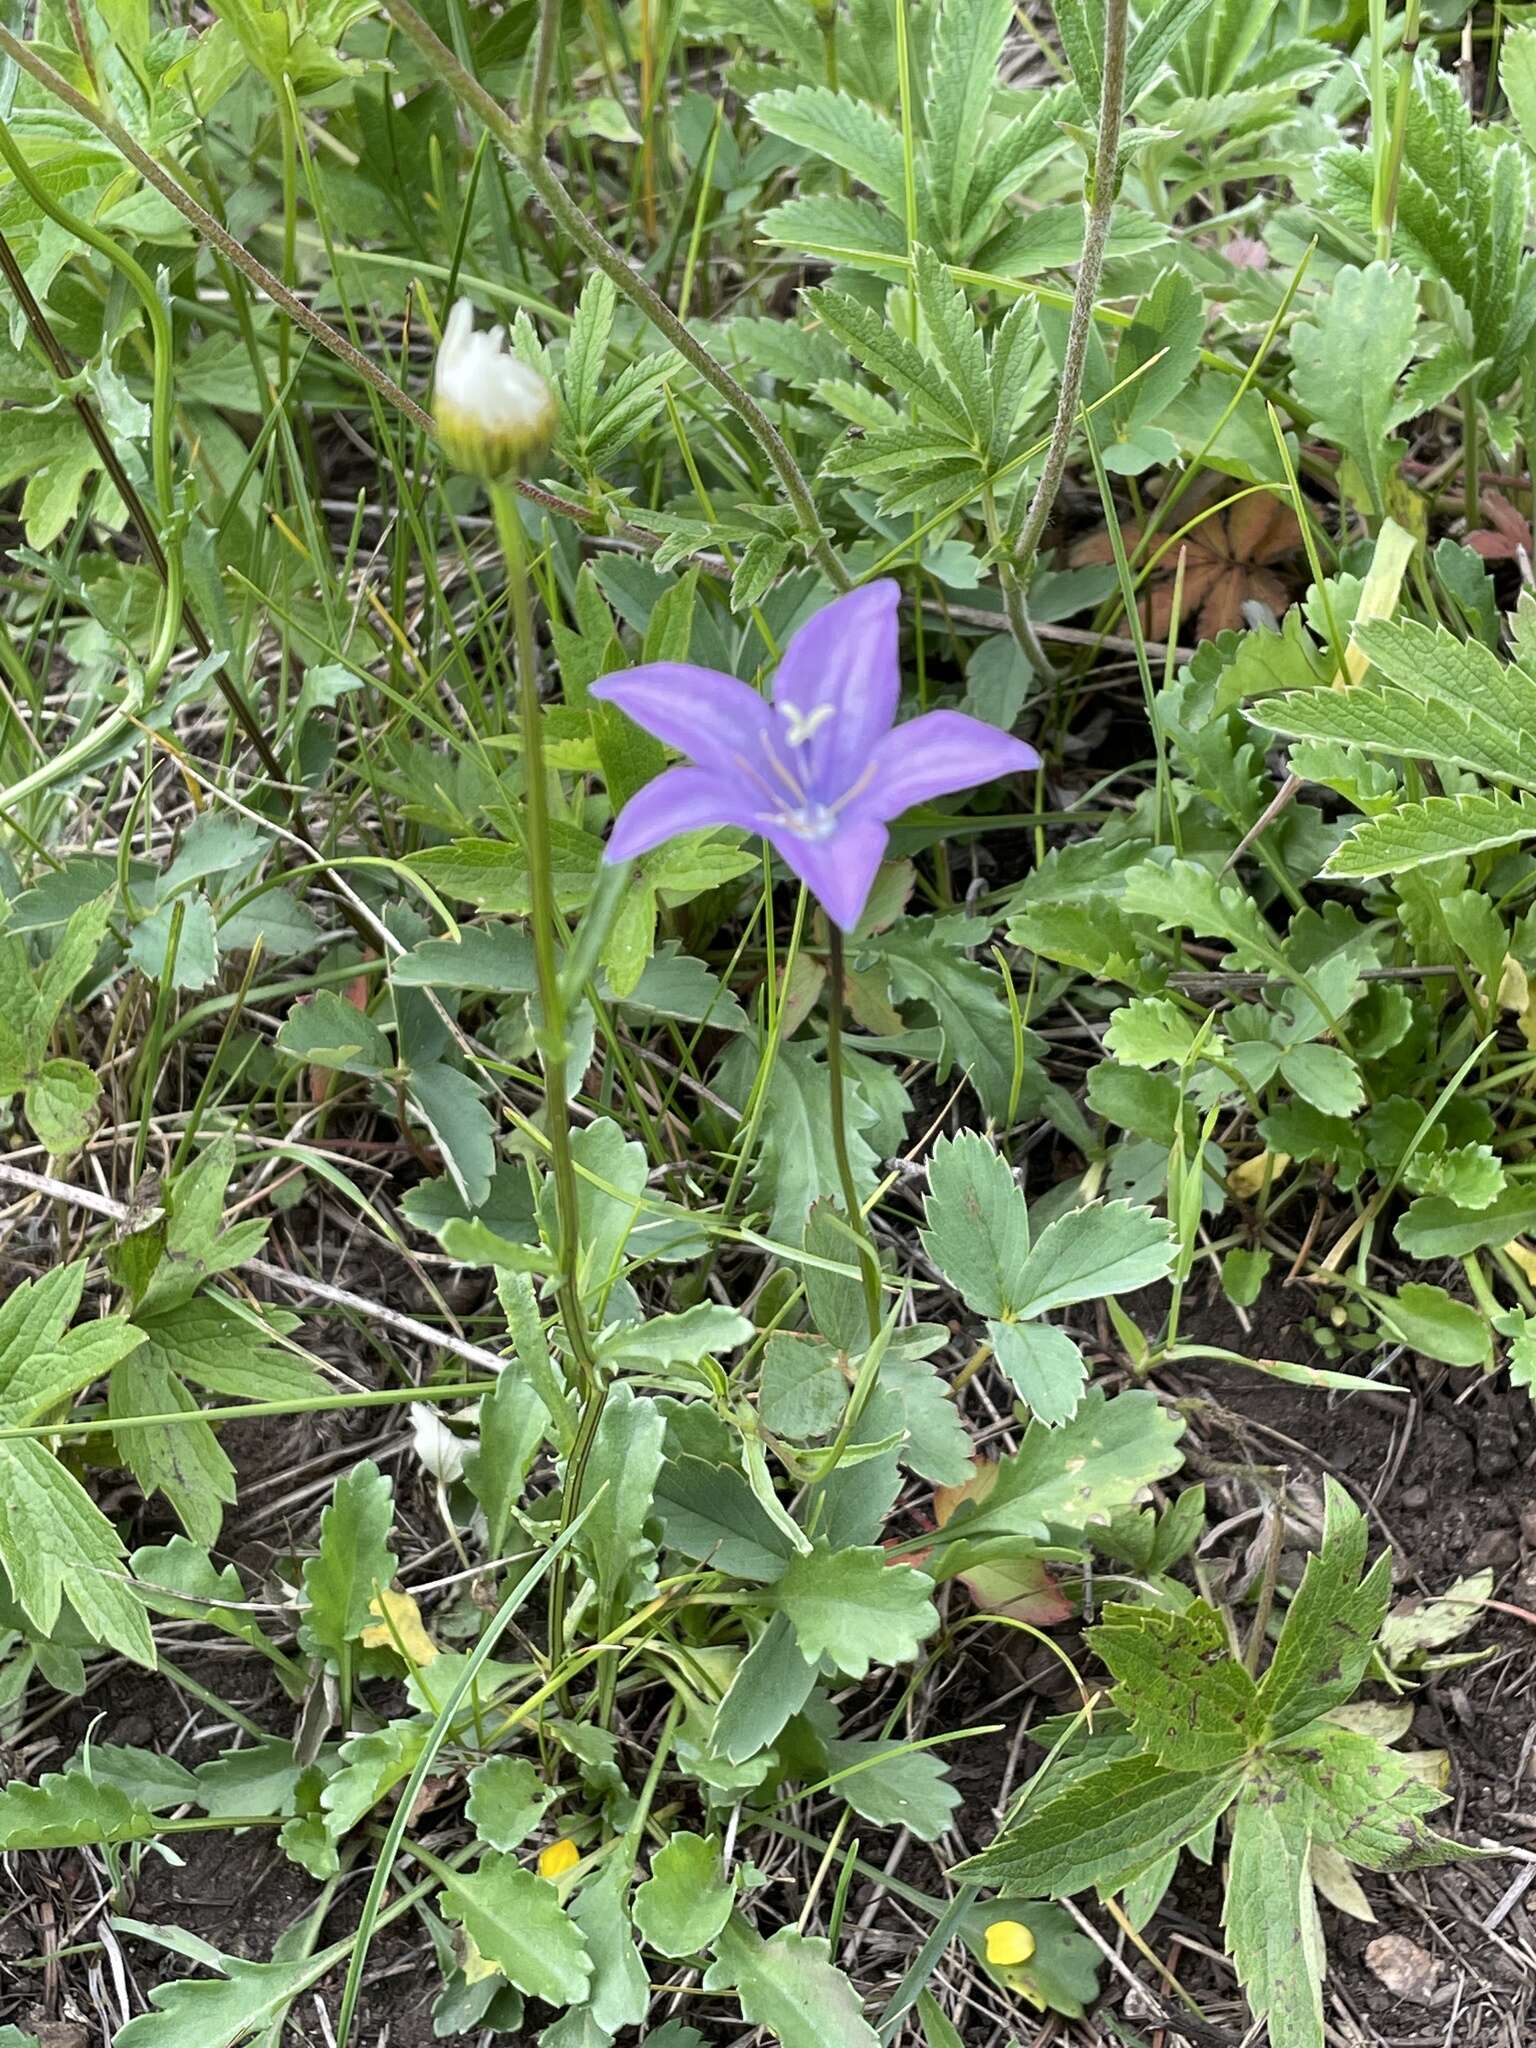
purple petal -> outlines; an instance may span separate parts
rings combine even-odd
[[[708,768],[727,769],[750,747],[754,759],[761,760],[762,737],[772,719],[769,707],[754,689],[733,676],[689,664],[664,662],[613,673],[592,684],[591,696],[614,704],[663,743]]]
[[[759,833],[761,824],[753,798],[730,779],[698,767],[676,767],[661,774],[636,793],[622,809],[605,848],[604,859],[611,863],[631,859],[681,834],[714,826],[733,826]]]
[[[1041,765],[1035,748],[978,719],[954,711],[936,711],[922,715],[888,732],[875,749],[867,792],[856,802],[859,815],[891,819],[914,805],[941,795],[954,793]]]
[[[781,830],[764,833],[786,864],[811,890],[834,923],[848,933],[858,925],[887,846],[888,834],[884,825],[874,819],[862,818],[846,821],[824,839],[812,840]]]
[[[780,756],[794,765],[811,798],[830,805],[842,797],[858,778],[878,742],[891,726],[899,701],[898,617],[899,585],[884,578],[841,597],[821,609],[792,636],[778,668],[773,688]],[[808,734],[797,746],[788,743],[796,730]]]

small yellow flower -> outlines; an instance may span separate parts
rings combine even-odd
[[[537,1866],[539,1876],[552,1881],[571,1871],[580,1861],[580,1852],[574,1841],[569,1838],[560,1838],[540,1851]]]
[[[555,435],[559,403],[544,377],[509,351],[502,327],[476,332],[472,307],[462,299],[450,309],[436,363],[434,401],[438,439],[454,467],[490,481],[528,473],[546,453]]]
[[[1036,1950],[1035,1937],[1027,1927],[1015,1921],[1001,1920],[988,1925],[985,1931],[986,1958],[989,1964],[1001,1967],[1016,1966],[1028,1962]]]

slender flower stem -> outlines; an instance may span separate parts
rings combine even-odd
[[[535,972],[542,1019],[537,1041],[545,1083],[545,1119],[550,1145],[558,1224],[556,1291],[571,1348],[583,1380],[596,1372],[576,1281],[580,1212],[567,1102],[568,1041],[565,996],[558,969],[553,873],[548,804],[548,774],[545,762],[525,536],[514,493],[500,482],[491,489],[498,534],[505,555],[514,628],[524,782],[524,829],[528,867]]]
[[[681,322],[652,286],[603,235],[568,193],[543,151],[543,116],[518,124],[445,45],[409,0],[383,0],[389,17],[427,60],[435,76],[485,125],[497,141],[518,159],[549,213],[589,260],[595,263],[747,425],[777,474],[798,521],[807,550],[827,580],[840,592],[852,588],[852,580],[827,541],[807,482],[786,442],[758,403]],[[542,0],[542,16],[558,15],[559,0]]]
[[[842,1019],[845,985],[843,932],[829,921],[829,984],[827,1054],[833,1148],[849,1222],[858,1237],[870,1341],[874,1344],[882,1327],[881,1282],[878,1256],[853,1175],[847,1140],[842,1049]]]
[[[1041,475],[1012,553],[1020,588],[1019,610],[1033,572],[1036,554],[1063,479],[1081,392],[1089,340],[1119,180],[1120,139],[1125,97],[1128,0],[1105,0],[1105,43],[1098,136],[1091,170],[1084,244],[1072,303],[1055,420]],[[1020,643],[1026,658],[1044,674],[1050,669],[1032,626]]]
[[[514,628],[524,780],[524,820],[535,971],[542,1018],[537,1040],[545,1085],[545,1126],[550,1145],[558,1234],[555,1294],[574,1365],[581,1413],[563,1484],[559,1529],[563,1535],[579,1511],[585,1475],[607,1392],[586,1324],[577,1271],[580,1243],[580,1209],[567,1101],[569,1047],[565,995],[556,952],[556,914],[548,807],[548,773],[545,762],[525,533],[511,485],[498,482],[490,492],[506,565]],[[548,1606],[548,1645],[551,1667],[558,1669],[565,1656],[565,1621],[569,1589],[568,1560],[562,1556],[552,1570]]]

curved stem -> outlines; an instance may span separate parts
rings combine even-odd
[[[1039,545],[1063,479],[1082,386],[1088,344],[1119,181],[1120,134],[1124,109],[1128,0],[1106,0],[1104,61],[1098,135],[1090,177],[1084,245],[1072,303],[1055,420],[1040,477],[1012,553],[1021,590],[1027,590]],[[1033,664],[1036,658],[1026,640],[1021,649]],[[1040,642],[1030,631],[1036,650]]]
[[[582,251],[642,313],[746,424],[777,474],[794,511],[807,552],[829,582],[841,592],[852,588],[852,578],[829,546],[807,482],[786,442],[760,405],[690,332],[645,278],[611,244],[567,192],[542,148],[542,122],[518,124],[440,39],[409,0],[383,0],[388,15],[428,61],[435,76],[487,127],[498,142],[518,159],[549,213]],[[558,15],[560,0],[542,0],[542,16]]]
[[[827,1046],[832,1142],[850,1227],[858,1236],[870,1341],[875,1343],[882,1325],[880,1266],[877,1251],[857,1190],[847,1144],[842,1039],[845,975],[843,933],[829,918],[829,992]]]
[[[110,743],[151,700],[173,656],[184,603],[179,524],[175,508],[172,439],[174,411],[174,355],[170,315],[154,283],[136,259],[93,223],[77,216],[44,189],[13,138],[8,121],[0,117],[0,156],[40,211],[112,265],[141,301],[151,330],[153,381],[150,435],[152,469],[163,548],[164,578],[150,657],[136,686],[130,685],[125,703],[100,723],[0,795],[0,804],[10,807],[64,779]]]

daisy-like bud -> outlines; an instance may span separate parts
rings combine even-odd
[[[439,442],[454,467],[489,481],[527,473],[539,463],[554,439],[559,407],[554,393],[541,375],[510,352],[501,326],[476,332],[472,306],[462,298],[453,306],[447,320],[436,365],[434,403]]]

